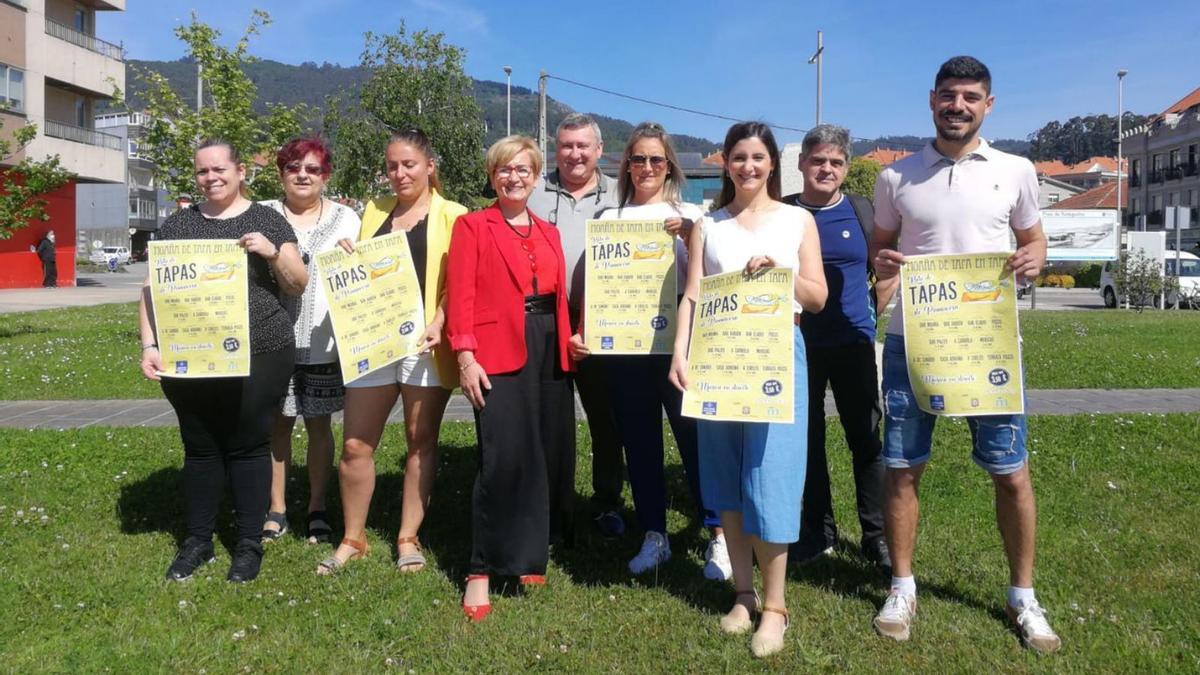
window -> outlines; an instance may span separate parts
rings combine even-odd
[[[128,158],[139,158],[139,146],[138,142],[133,140],[128,140]]]
[[[1164,156],[1161,154],[1155,154],[1152,158],[1152,169],[1158,170],[1163,168],[1163,162]]]
[[[1193,189],[1189,189],[1187,193],[1187,200],[1185,205],[1189,206],[1194,207],[1200,206],[1200,203],[1197,202],[1197,190]]]
[[[1178,198],[1178,193],[1172,192],[1167,194],[1167,199],[1166,206],[1175,206]]]
[[[1135,197],[1130,200],[1130,212],[1134,214],[1140,213],[1140,202],[1139,198]]]
[[[139,200],[135,198],[131,198],[129,201],[129,218],[138,218],[138,204]]]
[[[1169,151],[1168,166],[1172,168],[1179,166],[1180,162],[1180,149],[1174,149]]]
[[[1151,211],[1160,211],[1162,208],[1162,194],[1157,194],[1151,196]]]
[[[1194,144],[1188,146],[1188,164],[1195,165],[1199,160],[1200,162],[1200,157],[1198,157],[1198,150],[1200,147]]]
[[[1137,176],[1141,174],[1141,159],[1134,159],[1132,162],[1132,168],[1131,173],[1133,176]]]
[[[15,112],[24,112],[24,71],[14,67],[0,64],[0,106]]]
[[[89,111],[89,107],[87,99],[80,97],[75,97],[75,126],[84,129],[89,128],[89,122],[92,117]]]

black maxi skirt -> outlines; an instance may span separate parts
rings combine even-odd
[[[472,494],[472,543],[470,573],[498,576],[545,575],[549,544],[570,539],[574,493],[575,445],[574,397],[569,379],[559,366],[555,314],[551,312],[525,314],[527,361],[519,371],[489,376],[492,389],[484,393],[485,408],[475,411],[478,455],[478,466]]]

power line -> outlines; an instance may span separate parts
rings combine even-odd
[[[710,118],[741,123],[742,119],[726,115],[681,106],[648,99],[573,80],[568,78],[546,73],[546,77],[587,89],[646,104]],[[890,149],[913,150],[919,150],[924,147],[924,142],[893,142],[888,144]],[[766,123],[770,128],[801,133],[806,133],[810,130],[775,124]],[[874,142],[878,140],[852,136],[851,141],[863,141]]]

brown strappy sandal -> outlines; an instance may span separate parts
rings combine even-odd
[[[753,616],[755,612],[760,611],[761,604],[761,600],[756,590],[737,591],[735,598],[735,602],[742,597],[752,597],[754,601],[753,609],[749,612],[750,616],[748,618],[740,620],[731,619],[726,615],[721,617],[720,622],[720,627],[723,632],[730,634],[741,634],[749,631],[753,626]]]
[[[348,538],[343,538],[340,543],[339,547],[343,545],[353,548],[356,552],[343,561],[332,555],[321,561],[318,565],[317,575],[330,575],[335,573],[344,567],[346,562],[363,558],[365,557],[369,549],[368,543],[365,539],[361,540],[355,540]]]
[[[401,572],[408,573],[414,573],[422,571],[428,562],[423,554],[423,549],[417,536],[401,537],[397,539],[397,552],[398,558],[396,562],[396,566]],[[404,544],[413,544],[417,550],[415,553],[403,554],[399,553],[400,546]]]
[[[764,637],[757,631],[752,638],[751,645],[752,653],[760,659],[780,651],[784,648],[786,632],[790,625],[790,613],[785,609],[765,606],[761,608],[761,613],[775,613],[783,616],[785,622],[783,629],[778,637]]]

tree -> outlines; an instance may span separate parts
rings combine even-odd
[[[258,89],[244,71],[244,66],[257,60],[248,54],[249,40],[272,21],[266,12],[254,10],[248,27],[232,49],[218,45],[219,31],[199,21],[194,12],[190,24],[175,28],[175,35],[187,45],[188,56],[201,67],[205,95],[212,100],[198,111],[186,104],[164,76],[153,71],[136,73],[145,88],[146,111],[150,116],[142,149],[155,164],[156,178],[173,198],[192,194],[195,189],[193,177],[193,156],[196,143],[202,138],[221,137],[233,144],[247,164],[250,198],[257,200],[281,197],[282,189],[271,161],[280,146],[303,132],[300,121],[306,114],[306,107],[268,104],[266,115],[253,111]],[[266,168],[261,170],[253,163],[256,158],[268,158]]]
[[[852,157],[845,179],[842,186],[842,192],[859,195],[873,199],[876,180],[883,167],[879,162],[863,157]]]
[[[1140,312],[1147,306],[1157,306],[1162,296],[1171,296],[1179,292],[1178,276],[1164,274],[1164,267],[1160,262],[1145,255],[1141,249],[1136,249],[1131,252],[1121,254],[1119,264],[1113,271],[1113,280],[1118,290],[1118,305],[1122,295],[1126,298],[1130,306]]]
[[[483,152],[484,128],[480,109],[472,94],[472,80],[463,72],[464,50],[444,41],[444,34],[421,30],[408,34],[402,22],[395,34],[383,35],[367,32],[360,66],[371,71],[371,77],[364,83],[356,105],[344,98],[330,98],[324,123],[325,131],[333,141],[336,159],[332,188],[343,195],[369,197],[383,192],[384,150],[389,134],[415,127],[421,129],[430,139],[437,153],[439,175],[448,197],[466,203],[479,195],[484,187]]]
[[[35,159],[27,156],[13,166],[0,170],[0,239],[9,239],[14,232],[28,226],[31,222],[48,220],[46,209],[48,204],[42,196],[68,183],[73,176],[71,172],[61,167],[58,154],[41,159]],[[37,125],[29,123],[13,131],[12,141],[0,137],[0,160],[5,161],[22,152],[37,135]]]
[[[1083,117],[1078,116],[1070,118],[1067,122],[1051,121],[1029,136],[1029,158],[1035,161],[1058,159],[1066,164],[1075,164],[1096,156],[1111,157],[1116,156],[1117,117],[1102,114]],[[1125,130],[1147,122],[1148,117],[1125,111],[1122,123]]]

